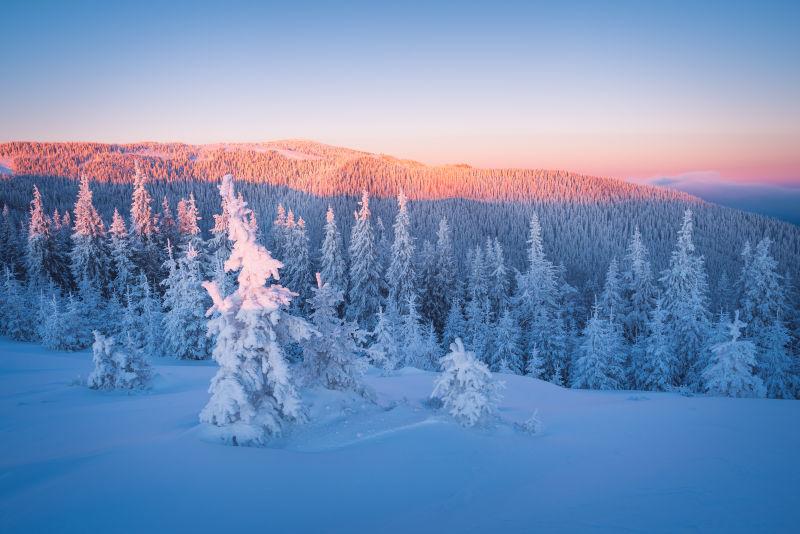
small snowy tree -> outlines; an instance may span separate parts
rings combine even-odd
[[[333,209],[329,205],[326,215],[326,223],[324,227],[324,238],[321,246],[320,257],[320,273],[322,280],[343,291],[347,290],[346,266],[344,256],[342,237],[338,229]]]
[[[307,380],[311,383],[317,383],[328,389],[362,392],[361,378],[365,370],[365,362],[359,355],[359,344],[363,342],[364,334],[355,322],[347,322],[338,317],[337,309],[343,300],[343,291],[324,282],[317,272],[317,287],[313,289],[313,296],[310,302],[311,310],[311,321],[318,333],[304,345],[304,357],[303,366]]]
[[[26,291],[16,279],[9,268],[5,266],[3,282],[0,293],[1,298],[0,313],[0,333],[16,340],[27,341],[34,340],[37,336],[36,322],[37,314],[31,312],[28,300],[29,291]]]
[[[752,342],[745,340],[740,340],[740,331],[745,325],[739,318],[739,313],[737,309],[733,322],[729,323],[729,332],[730,340],[712,346],[713,355],[709,364],[702,374],[706,391],[713,394],[734,397],[763,397],[765,392],[762,380],[754,374],[755,362],[755,347]]]
[[[396,333],[398,328],[397,321],[397,314],[389,311],[385,312],[380,308],[377,318],[376,325],[371,333],[372,343],[367,350],[367,355],[372,364],[386,372],[394,370],[397,366],[400,360],[400,348]]]
[[[787,329],[780,317],[776,316],[768,327],[766,332],[760,336],[762,346],[758,360],[758,374],[764,383],[766,390],[766,395],[771,398],[779,398],[788,399],[793,398],[792,369],[792,359],[788,351],[790,337]]]
[[[442,338],[443,346],[448,346],[454,342],[456,338],[463,338],[465,335],[465,321],[461,307],[461,301],[455,297],[451,303],[450,309],[446,320]]]
[[[105,336],[96,330],[94,333],[93,356],[94,369],[88,378],[88,386],[93,389],[142,389],[146,387],[152,375],[152,370],[147,360],[142,353],[131,348],[131,344],[127,343],[123,346],[117,344],[114,338]]]
[[[450,348],[451,352],[441,359],[442,374],[436,379],[431,397],[440,400],[445,408],[461,425],[469,427],[473,426],[481,420],[493,414],[500,397],[499,393],[502,383],[496,382],[487,366],[476,359],[474,353],[465,351],[463,343],[457,338]]]
[[[129,287],[125,300],[126,304],[122,320],[123,341],[130,350],[144,353],[148,357],[161,356],[163,348],[163,336],[162,332],[163,324],[160,299],[157,294],[154,294],[144,273],[140,273],[136,284]]]
[[[285,312],[295,293],[277,284],[266,286],[270,278],[278,280],[282,263],[271,256],[268,250],[258,243],[256,230],[249,223],[251,211],[242,197],[235,195],[232,176],[226,175],[220,187],[220,193],[228,210],[228,236],[233,245],[230,258],[225,263],[226,271],[238,272],[237,287],[231,295],[223,296],[214,281],[203,283],[214,304],[207,313],[213,314],[208,323],[209,334],[215,337],[213,357],[220,367],[210,386],[211,399],[200,414],[200,421],[216,427],[220,438],[235,445],[262,445],[269,437],[281,434],[286,423],[304,420],[300,397],[291,377],[289,368],[284,356],[284,347],[292,341],[305,341],[315,330],[305,321]]]
[[[202,286],[202,279],[198,254],[190,240],[184,255],[175,262],[172,250],[168,245],[168,259],[165,266],[169,274],[161,284],[165,288],[163,305],[164,309],[163,317],[164,337],[169,353],[180,359],[207,359],[210,354],[210,343],[206,334],[207,328],[205,316],[206,304],[206,294]]]
[[[504,310],[500,318],[493,329],[492,341],[493,351],[491,362],[491,366],[492,370],[507,370],[516,374],[522,374],[523,370],[523,365],[522,352],[520,346],[521,332],[516,322],[511,314],[508,310]]]
[[[93,203],[88,177],[84,175],[81,179],[78,196],[74,208],[74,230],[72,234],[71,266],[73,279],[77,281],[85,277],[101,289],[105,286],[108,268],[108,251],[106,246],[104,225]]]
[[[609,320],[600,317],[600,306],[595,304],[592,315],[584,329],[578,351],[578,357],[575,362],[572,373],[572,387],[590,389],[620,389],[622,373],[620,352],[620,342]]]
[[[636,227],[623,262],[622,282],[624,306],[616,311],[622,319],[626,339],[631,343],[635,343],[639,336],[646,331],[650,312],[653,308],[655,303],[655,290],[651,266],[648,256],[648,251],[644,243],[638,227]]]
[[[645,390],[658,391],[665,391],[671,388],[672,373],[675,365],[673,351],[670,346],[670,338],[665,326],[666,313],[662,307],[660,299],[651,313],[650,319],[646,326],[646,335],[640,336],[639,341],[641,350],[635,351],[636,357],[633,361],[633,379],[634,387]]]
[[[128,239],[128,235],[125,223],[122,217],[116,208],[113,213],[112,223],[109,229],[110,243],[110,264],[113,271],[113,277],[111,282],[111,286],[115,295],[119,298],[124,298],[133,277],[134,267],[131,250]]]

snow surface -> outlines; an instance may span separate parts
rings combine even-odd
[[[231,447],[210,441],[198,423],[198,414],[208,399],[208,383],[217,366],[212,362],[156,361],[153,388],[143,393],[93,391],[81,384],[92,369],[90,352],[58,353],[33,345],[0,339],[0,530],[4,532],[289,532],[676,532],[792,532],[800,521],[800,401],[690,397],[661,393],[574,391],[524,377],[502,375],[506,385],[499,407],[500,420],[491,427],[465,429],[427,403],[436,374],[407,369],[387,377],[371,372],[365,381],[377,391],[377,406],[345,392],[301,391],[311,419],[268,448]],[[542,435],[529,435],[514,428],[536,410],[546,429]]]

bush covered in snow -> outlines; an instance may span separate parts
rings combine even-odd
[[[445,409],[463,426],[473,426],[485,417],[492,414],[500,397],[499,393],[502,383],[495,381],[487,366],[477,360],[474,353],[465,351],[461,338],[457,338],[450,347],[451,352],[441,359],[442,372],[435,382],[435,386],[431,397],[440,400]]]
[[[151,367],[142,353],[129,346],[120,346],[113,337],[105,336],[96,330],[94,334],[95,340],[92,347],[94,368],[88,379],[88,386],[93,389],[141,389],[146,387],[152,375]]]

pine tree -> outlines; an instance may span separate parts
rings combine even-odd
[[[145,273],[140,273],[136,284],[129,286],[125,299],[126,305],[123,315],[122,324],[122,330],[125,334],[124,343],[130,352],[140,352],[149,357],[162,356],[162,328],[163,323],[160,304],[158,295],[153,293]]]
[[[649,254],[638,228],[636,226],[623,261],[623,271],[621,276],[623,307],[617,310],[624,327],[625,338],[631,343],[635,343],[640,335],[647,330],[649,315],[655,304],[655,290],[650,262],[648,258]]]
[[[181,359],[199,360],[208,358],[210,354],[210,344],[206,334],[207,328],[205,314],[207,308],[205,291],[202,286],[202,279],[198,254],[192,243],[188,242],[185,254],[176,261],[170,245],[168,249],[168,259],[165,263],[165,268],[169,274],[160,284],[165,288],[163,305],[164,309],[163,317],[164,337],[169,354]]]
[[[442,218],[439,223],[435,248],[434,273],[430,285],[430,290],[426,298],[431,302],[430,307],[432,311],[430,319],[438,331],[443,331],[447,318],[446,311],[450,309],[456,296],[456,269],[451,232],[446,218]],[[454,338],[447,342],[446,346],[453,342]]]
[[[256,230],[250,224],[250,210],[242,197],[235,195],[232,176],[223,177],[220,193],[229,210],[228,236],[233,244],[231,255],[224,266],[227,271],[238,271],[237,286],[233,293],[223,297],[216,282],[205,282],[204,286],[213,300],[212,317],[208,323],[209,334],[215,337],[213,357],[220,367],[210,386],[211,399],[200,414],[200,421],[214,426],[220,438],[235,445],[261,445],[271,436],[279,435],[287,423],[304,419],[299,393],[295,387],[283,352],[290,342],[307,340],[314,331],[306,321],[284,312],[295,294],[280,285],[266,285],[271,278],[278,281],[281,262],[273,258],[267,249],[258,243]]]
[[[490,368],[494,371],[502,370],[518,374],[523,374],[523,363],[522,352],[520,346],[521,332],[516,322],[510,312],[506,308],[503,312],[493,329],[492,337],[493,341],[493,351]]]
[[[622,297],[622,283],[620,277],[617,259],[613,257],[607,270],[604,288],[599,300],[600,313],[603,318],[608,319],[613,316],[622,312],[624,308]]]
[[[496,320],[505,311],[508,305],[509,275],[508,270],[505,265],[504,253],[501,244],[495,237],[494,241],[487,237],[485,252],[486,264],[486,272],[488,287],[488,296],[491,314],[491,319]]]
[[[206,277],[215,282],[222,294],[228,294],[232,291],[235,284],[235,277],[233,272],[226,272],[224,265],[232,250],[231,244],[228,238],[229,214],[226,202],[224,197],[221,201],[221,213],[213,215],[214,225],[211,231],[211,238],[207,245],[208,252],[203,270]],[[283,207],[279,204],[279,214]],[[273,225],[273,233],[275,228]]]
[[[760,338],[759,355],[757,359],[758,374],[764,384],[767,397],[789,399],[793,398],[792,359],[788,351],[790,337],[787,329],[780,317],[777,315]]]
[[[95,330],[94,334],[93,355],[94,368],[88,379],[88,386],[93,389],[142,389],[146,387],[152,375],[152,370],[146,358],[139,352],[131,348],[131,342],[123,345],[118,344],[113,337],[108,337]]]
[[[311,320],[318,334],[304,345],[304,357],[303,366],[307,380],[313,384],[319,384],[328,389],[359,392],[363,390],[361,379],[365,371],[365,362],[359,355],[360,350],[359,346],[364,340],[365,336],[356,323],[342,320],[336,311],[343,301],[343,291],[323,281],[319,272],[317,278],[317,287],[313,289],[313,296],[310,300]]]
[[[402,313],[412,294],[416,296],[416,275],[414,267],[414,245],[410,230],[410,220],[407,203],[407,199],[401,190],[397,196],[398,210],[394,225],[394,239],[391,250],[391,260],[386,273],[386,280],[388,288],[388,298],[398,302]]]
[[[700,379],[699,375],[705,365],[704,351],[709,330],[708,287],[703,257],[695,253],[693,238],[692,210],[686,209],[676,247],[671,256],[669,267],[663,273],[661,279],[664,288],[662,305],[666,313],[665,326],[671,337],[670,345],[677,352],[676,367],[673,371],[673,384],[690,386],[694,389],[699,389]]]
[[[367,355],[373,365],[381,369],[385,372],[389,372],[395,369],[400,361],[400,344],[396,334],[399,328],[396,313],[386,313],[380,308],[377,317],[376,325],[370,335],[373,341],[367,350]]]
[[[360,208],[355,214],[355,224],[352,231],[349,249],[350,262],[350,282],[348,315],[351,320],[355,320],[364,325],[371,325],[375,314],[380,307],[380,287],[381,273],[374,236],[370,219],[369,198],[365,190],[362,196]]]
[[[35,185],[33,191],[33,199],[30,204],[30,215],[28,227],[28,236],[26,252],[26,268],[28,284],[34,291],[39,287],[47,286],[50,279],[62,288],[67,288],[71,287],[68,265],[63,248],[59,247],[51,232],[51,221],[44,211],[41,194]]]
[[[675,367],[674,357],[669,334],[666,330],[666,313],[658,300],[652,312],[649,321],[646,326],[646,330],[640,332],[638,344],[642,345],[642,349],[635,352],[638,356],[633,363],[633,376],[634,388],[653,391],[665,391],[670,389],[672,385],[672,373]]]
[[[600,314],[600,306],[596,303],[591,317],[584,328],[572,374],[572,387],[588,389],[618,389],[622,388],[621,379],[622,374],[620,348],[621,340],[617,337],[617,333],[608,320],[603,318]]]
[[[738,310],[732,323],[728,323],[730,340],[717,344],[712,347],[713,356],[707,368],[703,371],[702,376],[706,391],[712,394],[735,397],[764,397],[764,384],[758,376],[754,375],[755,361],[755,347],[752,342],[740,339],[740,331],[745,325],[739,318]]]
[[[180,235],[180,245],[181,251],[184,255],[190,246],[194,249],[198,257],[204,252],[205,246],[198,223],[200,219],[199,212],[195,200],[194,194],[192,192],[187,199],[181,199],[178,204],[178,217],[177,228]]]
[[[36,324],[37,315],[29,312],[28,293],[16,279],[8,267],[4,267],[4,278],[0,294],[2,305],[0,309],[0,333],[16,340],[25,341],[31,341],[37,337]]]
[[[301,216],[295,223],[290,226],[286,245],[286,253],[284,277],[287,287],[291,287],[299,296],[294,302],[298,306],[306,302],[311,285],[311,272],[309,244],[305,223]]]
[[[2,215],[2,220],[0,223],[0,268],[4,267],[8,267],[15,275],[22,276],[24,272],[23,255],[20,247],[14,222],[7,204],[3,204]]]
[[[432,323],[428,323],[426,327],[423,327],[421,343],[421,349],[417,359],[418,363],[418,368],[426,370],[435,370],[439,368],[439,362],[442,355],[435,329]]]
[[[113,271],[113,277],[111,284],[114,294],[119,298],[123,298],[126,294],[129,286],[133,280],[135,268],[131,258],[131,250],[129,244],[128,234],[125,223],[119,212],[115,209],[113,216],[112,223],[109,229],[110,251],[110,264]]]
[[[162,263],[161,254],[161,246],[157,240],[157,218],[153,214],[151,206],[153,200],[145,187],[147,180],[138,167],[134,179],[134,187],[130,211],[131,225],[129,236],[129,244],[134,265],[150,279],[154,279],[162,274],[160,268]]]
[[[271,243],[272,249],[276,258],[286,258],[286,253],[285,248],[288,235],[287,236],[288,220],[286,211],[283,204],[279,203],[277,207],[277,214],[271,229]],[[223,215],[225,214],[224,205],[223,207]]]
[[[440,400],[445,408],[461,425],[470,427],[493,414],[500,399],[499,391],[503,384],[495,381],[487,366],[476,359],[474,354],[465,350],[463,344],[459,338],[450,346],[450,352],[441,359],[442,374],[436,379],[431,398]]]
[[[322,280],[343,291],[347,292],[347,277],[342,238],[337,226],[333,209],[329,205],[326,215],[326,223],[324,227],[324,237],[320,252],[320,272]]]
[[[455,297],[452,301],[448,315],[446,320],[442,338],[443,344],[444,345],[448,346],[454,342],[456,338],[461,338],[465,336],[466,330],[466,325],[463,313],[461,307],[461,301]]]
[[[423,350],[423,334],[421,329],[420,320],[421,320],[416,302],[416,298],[412,292],[405,306],[406,310],[405,314],[401,316],[401,332],[400,337],[403,348],[403,354],[401,360],[401,367],[411,367],[424,368],[420,361]],[[395,302],[391,300],[388,302]]]
[[[80,181],[79,192],[74,208],[74,230],[72,234],[71,268],[74,281],[78,281],[85,277],[92,281],[100,288],[105,287],[109,264],[109,253],[106,245],[104,224],[93,204],[91,191],[88,178],[84,175]]]
[[[512,303],[522,328],[527,357],[531,357],[535,348],[543,361],[543,375],[552,377],[557,363],[566,361],[566,342],[565,327],[559,312],[559,295],[557,283],[557,271],[545,255],[538,216],[534,213],[531,218],[529,230],[528,251],[528,268],[526,272],[517,274],[517,287]]]

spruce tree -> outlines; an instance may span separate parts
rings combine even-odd
[[[162,334],[163,322],[160,303],[158,295],[153,292],[145,274],[140,272],[134,285],[129,286],[125,299],[126,305],[123,313],[122,324],[122,331],[124,335],[121,342],[125,343],[131,351],[143,353],[147,357],[161,356],[163,352]]]
[[[393,228],[394,232],[394,239],[391,249],[391,260],[386,273],[386,279],[388,290],[388,298],[393,300],[399,304],[401,312],[405,311],[405,306],[412,294],[416,296],[416,275],[414,265],[414,253],[415,249],[413,239],[410,232],[410,219],[408,211],[407,199],[401,189],[397,197],[398,209]]]
[[[752,342],[740,339],[741,330],[745,325],[739,318],[739,313],[737,309],[734,320],[729,323],[729,340],[712,346],[713,355],[708,365],[702,374],[705,390],[711,394],[735,397],[764,397],[765,389],[762,380],[753,373],[756,364],[755,355],[755,347]]]
[[[228,208],[228,237],[233,244],[231,255],[225,263],[225,270],[238,273],[236,290],[227,296],[222,294],[214,281],[203,283],[213,302],[208,328],[215,341],[212,355],[220,367],[210,386],[211,399],[200,414],[200,421],[211,425],[222,440],[235,445],[263,445],[269,437],[280,435],[287,423],[304,420],[300,397],[292,379],[284,354],[288,343],[306,341],[313,333],[312,327],[305,321],[285,312],[295,294],[291,290],[276,284],[267,285],[270,279],[279,280],[279,270],[283,266],[257,241],[257,233],[250,223],[250,210],[242,197],[235,195],[232,176],[223,177],[220,193]]]
[[[634,352],[638,357],[633,360],[633,377],[634,387],[638,389],[656,391],[666,391],[672,387],[672,374],[675,366],[673,349],[670,345],[670,336],[666,329],[666,313],[659,300],[652,311],[645,330],[641,331],[637,339],[641,349]]]
[[[443,346],[448,346],[454,342],[456,338],[461,338],[465,337],[466,329],[465,321],[461,306],[461,301],[455,297],[451,303],[450,309],[448,313],[442,337]]]
[[[492,336],[493,353],[491,358],[490,369],[497,371],[501,370],[519,374],[523,373],[523,363],[522,352],[520,346],[521,332],[510,311],[505,309],[493,329]]]
[[[74,230],[72,234],[71,267],[73,278],[76,282],[86,278],[102,289],[106,285],[109,266],[109,252],[106,245],[104,224],[93,204],[91,191],[88,178],[84,174],[80,181],[78,196],[74,208]]]
[[[380,287],[381,275],[375,240],[370,218],[369,197],[366,191],[362,195],[359,209],[355,214],[355,224],[353,228],[349,247],[350,265],[350,280],[348,316],[351,320],[356,320],[362,325],[368,326],[374,323],[374,316],[380,306]]]
[[[321,246],[320,255],[320,274],[324,282],[343,291],[347,292],[347,277],[342,238],[337,226],[334,211],[329,205],[326,214],[326,222],[324,228],[324,238]]]
[[[395,369],[400,361],[401,346],[397,334],[399,327],[396,313],[387,313],[380,309],[377,316],[376,325],[371,334],[372,342],[367,350],[367,355],[372,364],[381,369],[385,372],[389,372]]]
[[[650,313],[654,306],[656,295],[648,250],[644,244],[638,227],[636,226],[623,261],[623,270],[621,276],[623,307],[617,311],[624,326],[625,337],[631,343],[636,343],[640,334],[646,331]]]
[[[577,357],[571,375],[573,388],[616,390],[622,387],[621,379],[623,372],[621,367],[620,344],[621,340],[617,336],[608,319],[604,319],[600,313],[600,306],[596,302],[592,315],[583,331]]]
[[[133,280],[135,268],[132,259],[132,255],[125,223],[119,212],[115,209],[113,214],[112,223],[109,229],[109,246],[110,264],[113,274],[111,285],[114,294],[121,299],[126,295],[129,286]]]
[[[663,294],[662,305],[666,313],[665,324],[671,338],[670,346],[676,351],[676,367],[672,372],[674,385],[685,385],[697,390],[700,386],[700,374],[706,363],[704,353],[709,330],[708,287],[703,257],[696,253],[692,235],[693,231],[692,210],[686,209],[675,249],[672,253],[669,266],[662,274]]]

